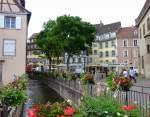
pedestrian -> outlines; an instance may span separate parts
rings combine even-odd
[[[129,73],[129,77],[130,77],[132,81],[133,79],[136,84],[136,73],[134,69],[132,68],[134,67],[130,67]]]
[[[128,77],[128,73],[126,69],[123,69],[123,77],[127,77],[126,78]]]

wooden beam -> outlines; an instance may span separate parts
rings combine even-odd
[[[8,0],[7,1],[7,3],[9,7],[11,12],[12,12],[11,6],[10,5],[8,1]]]

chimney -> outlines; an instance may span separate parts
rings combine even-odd
[[[100,27],[102,27],[104,25],[102,21],[100,19]]]
[[[24,7],[25,7],[25,0],[18,0],[19,3]]]

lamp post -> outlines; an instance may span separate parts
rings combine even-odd
[[[85,48],[84,55],[84,72],[86,72],[86,65],[88,65],[88,53],[87,48],[88,50],[89,46],[88,44],[84,44]]]

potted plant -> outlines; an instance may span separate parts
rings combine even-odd
[[[92,74],[88,73],[84,75],[82,75],[81,80],[83,83],[83,84],[87,84],[87,83],[91,84],[95,84],[94,80],[94,76]]]

